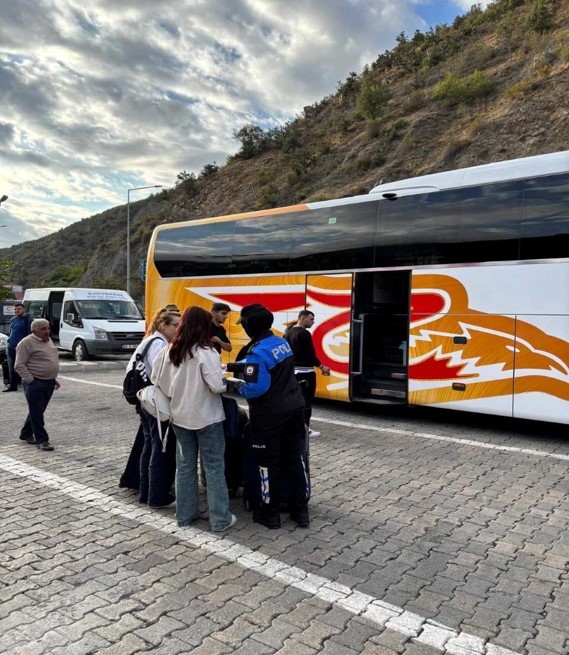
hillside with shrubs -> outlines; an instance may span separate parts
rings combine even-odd
[[[138,264],[145,258],[149,237],[158,224],[366,193],[379,183],[456,168],[569,149],[569,3],[552,0],[496,0],[483,10],[477,5],[450,25],[398,36],[396,48],[382,53],[360,72],[353,72],[338,84],[336,92],[303,109],[295,119],[268,132],[255,125],[245,125],[234,134],[240,149],[222,165],[208,164],[198,173],[180,171],[173,187],[138,203],[131,203],[132,285],[135,296],[143,293]],[[125,287],[125,205],[83,220],[54,234],[0,252],[13,261],[13,278],[26,286],[63,284]]]

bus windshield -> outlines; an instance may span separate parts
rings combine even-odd
[[[82,318],[87,319],[122,320],[142,320],[142,317],[134,302],[123,300],[80,300],[76,301],[77,308]]]

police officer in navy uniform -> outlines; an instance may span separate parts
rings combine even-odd
[[[304,399],[294,375],[294,357],[289,344],[270,330],[274,318],[272,313],[262,305],[256,303],[243,307],[238,321],[252,341],[240,352],[241,360],[227,366],[228,371],[238,373],[245,382],[237,388],[239,392],[247,400],[249,405],[252,446],[257,458],[262,492],[261,505],[253,514],[254,521],[273,529],[281,527],[280,508],[281,500],[279,486],[274,482],[281,472],[288,480],[290,490],[289,507],[291,517],[301,527],[307,527],[310,521],[307,505],[308,480],[301,452],[301,443],[305,436],[304,411]]]

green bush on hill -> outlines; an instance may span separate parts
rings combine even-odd
[[[553,25],[553,15],[550,4],[548,0],[533,0],[530,11],[527,17],[526,22],[527,27],[532,30],[539,33],[549,30]]]
[[[448,105],[451,106],[470,101],[487,96],[493,91],[495,84],[493,80],[486,74],[480,71],[477,71],[465,77],[460,77],[455,73],[448,73],[443,80],[436,85],[435,90],[435,97],[443,101]]]
[[[357,96],[356,105],[358,113],[364,117],[372,120],[376,118],[385,104],[389,99],[390,95],[388,90],[379,83],[366,82],[361,85],[360,91]]]

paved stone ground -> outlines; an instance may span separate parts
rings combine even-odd
[[[252,523],[239,498],[231,502],[240,522],[224,536],[212,535],[206,523],[190,529],[176,528],[173,509],[153,511],[140,506],[133,492],[116,487],[136,430],[136,417],[115,387],[122,381],[121,362],[89,367],[66,361],[62,389],[55,394],[47,414],[47,426],[57,450],[44,453],[16,439],[26,410],[23,394],[4,394],[0,405],[0,652],[13,654],[152,653],[244,654],[293,653],[297,655],[406,654],[469,653],[546,655],[569,653],[569,501],[569,445],[565,428],[450,413],[317,404],[314,424],[324,435],[310,444],[313,490],[311,528],[302,531],[286,518],[281,530],[271,531]]]

